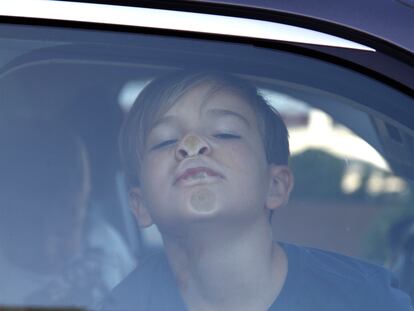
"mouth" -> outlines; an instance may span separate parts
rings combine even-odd
[[[194,168],[191,168],[187,169],[175,179],[174,184],[176,184],[180,182],[193,182],[208,181],[213,180],[217,178],[224,178],[224,176],[217,172],[209,168],[205,167],[198,167]]]

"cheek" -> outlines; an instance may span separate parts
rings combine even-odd
[[[257,146],[245,144],[234,144],[229,146],[228,150],[222,151],[227,154],[225,158],[226,160],[225,165],[235,168],[241,172],[245,172],[251,174],[252,169],[262,172],[267,166],[266,156],[265,158],[264,152],[260,152],[262,147],[261,146]]]
[[[168,179],[171,174],[172,163],[171,162],[171,157],[166,156],[160,152],[159,154],[155,154],[150,157],[144,159],[141,168],[141,174],[140,178],[142,185],[144,189],[147,193],[157,192],[164,184],[168,182]]]
[[[245,200],[249,201],[254,196],[257,200],[256,195],[260,197],[265,195],[262,191],[266,191],[269,177],[267,160],[262,146],[258,144],[257,145],[253,144],[250,145],[246,144],[235,144],[228,149],[225,166],[229,167],[234,177],[234,187],[247,196],[248,197],[243,196]]]

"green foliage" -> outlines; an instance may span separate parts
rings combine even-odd
[[[304,199],[308,200],[365,203],[395,204],[397,202],[398,205],[403,204],[412,191],[412,189],[408,189],[405,193],[372,193],[368,191],[368,181],[371,175],[375,172],[386,178],[394,174],[386,172],[366,162],[354,160],[343,159],[333,155],[325,151],[317,149],[309,149],[291,158],[290,166],[295,177],[295,185],[292,194],[292,199]],[[353,192],[347,193],[343,190],[341,184],[345,174],[348,165],[358,165],[359,171],[359,185]]]
[[[316,199],[323,198],[323,200],[342,198],[345,196],[340,187],[341,180],[345,169],[346,163],[338,158],[333,156],[326,152],[315,149],[309,149],[302,153],[292,157],[290,163],[291,168],[295,177],[295,185],[292,194],[293,199],[297,198]]]

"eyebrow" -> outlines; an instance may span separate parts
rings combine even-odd
[[[242,115],[234,111],[225,109],[217,108],[212,109],[208,110],[207,114],[209,114],[215,117],[232,116],[237,118],[247,125],[249,127],[251,126],[250,122]]]

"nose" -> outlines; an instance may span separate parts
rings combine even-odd
[[[197,135],[192,134],[184,137],[179,144],[176,151],[176,156],[178,160],[182,160],[186,158],[201,155],[206,155],[210,153],[211,149],[207,141],[201,137]]]

